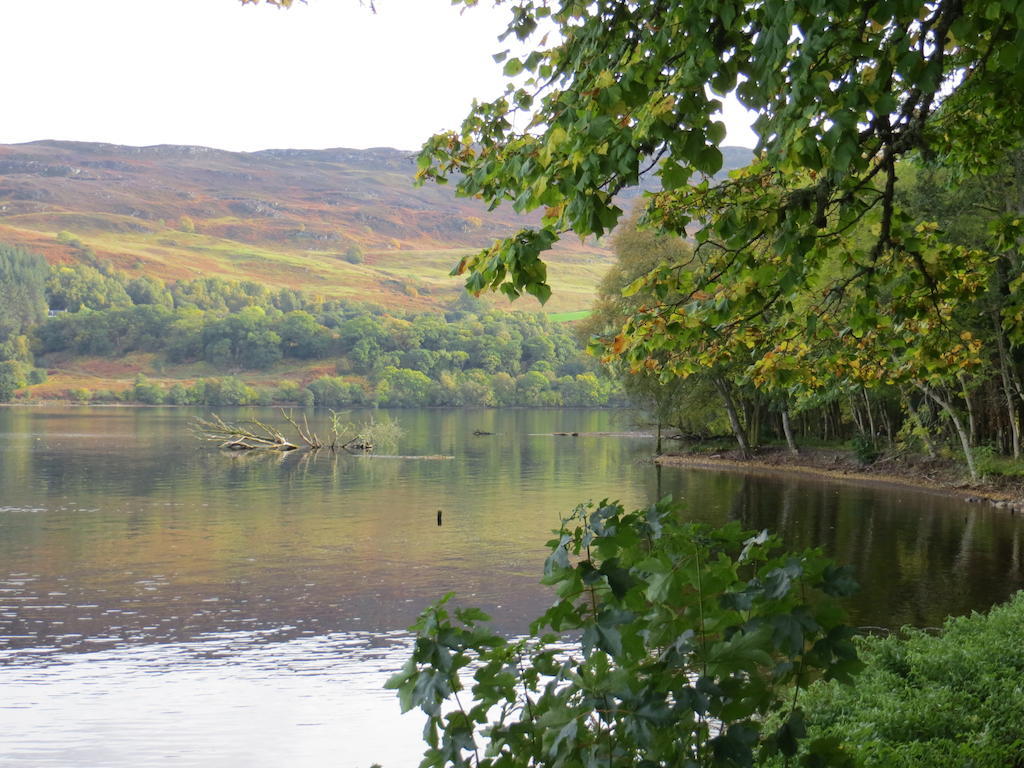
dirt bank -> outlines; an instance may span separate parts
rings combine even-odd
[[[851,452],[839,449],[806,449],[796,456],[783,449],[767,448],[758,450],[752,458],[745,459],[733,450],[712,454],[682,453],[667,453],[654,460],[664,466],[687,466],[699,468],[741,472],[751,474],[804,476],[831,481],[886,486],[910,487],[925,491],[955,495],[971,502],[988,503],[1016,511],[1024,511],[1024,482],[1019,478],[993,478],[971,483],[965,476],[964,470],[951,460],[918,457],[883,458],[869,466],[860,465]]]

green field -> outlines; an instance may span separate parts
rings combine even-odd
[[[577,311],[572,311],[553,313],[549,314],[548,317],[552,322],[570,322],[583,319],[587,317],[591,314],[591,310],[579,310]]]

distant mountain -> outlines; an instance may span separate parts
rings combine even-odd
[[[528,221],[504,205],[491,212],[479,200],[455,198],[449,185],[413,188],[414,154],[391,149],[271,150],[243,153],[188,146],[135,147],[63,141],[42,141],[16,145],[0,145],[0,241],[23,245],[45,254],[53,262],[100,258],[130,273],[173,279],[212,275],[304,289],[325,296],[347,296],[384,304],[426,307],[454,298],[461,284],[446,274],[462,253],[484,247]],[[550,274],[555,293],[547,309],[554,311],[583,308],[590,304],[595,284],[612,259],[604,248],[567,237],[550,259]]]

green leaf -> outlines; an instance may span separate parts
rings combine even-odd
[[[722,153],[717,147],[706,147],[699,152],[694,160],[694,165],[698,170],[708,175],[713,175],[719,172],[723,166],[724,160]]]
[[[527,292],[536,297],[541,304],[545,304],[551,295],[551,288],[545,283],[534,283],[526,286]]]
[[[513,77],[519,74],[523,71],[523,62],[517,58],[511,58],[506,61],[503,70],[503,74],[507,77]]]
[[[663,163],[659,174],[661,178],[663,188],[667,191],[672,191],[687,184],[691,173],[670,158]]]

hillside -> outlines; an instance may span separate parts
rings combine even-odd
[[[296,288],[326,297],[355,298],[394,307],[425,309],[452,300],[462,285],[447,274],[462,254],[487,246],[494,238],[506,235],[525,222],[507,205],[489,213],[480,201],[455,198],[449,186],[412,187],[413,153],[389,149],[268,150],[246,154],[191,146],[136,147],[61,141],[41,141],[16,145],[0,145],[0,240],[42,252],[51,263],[104,258],[132,276],[144,274],[167,280],[205,276],[255,280],[272,286]],[[611,261],[611,254],[600,246],[565,238],[548,262],[554,293],[545,310],[553,313],[588,308],[595,285]],[[355,247],[364,255],[362,263],[351,264],[344,255]],[[524,298],[515,308],[538,308],[533,298]]]

